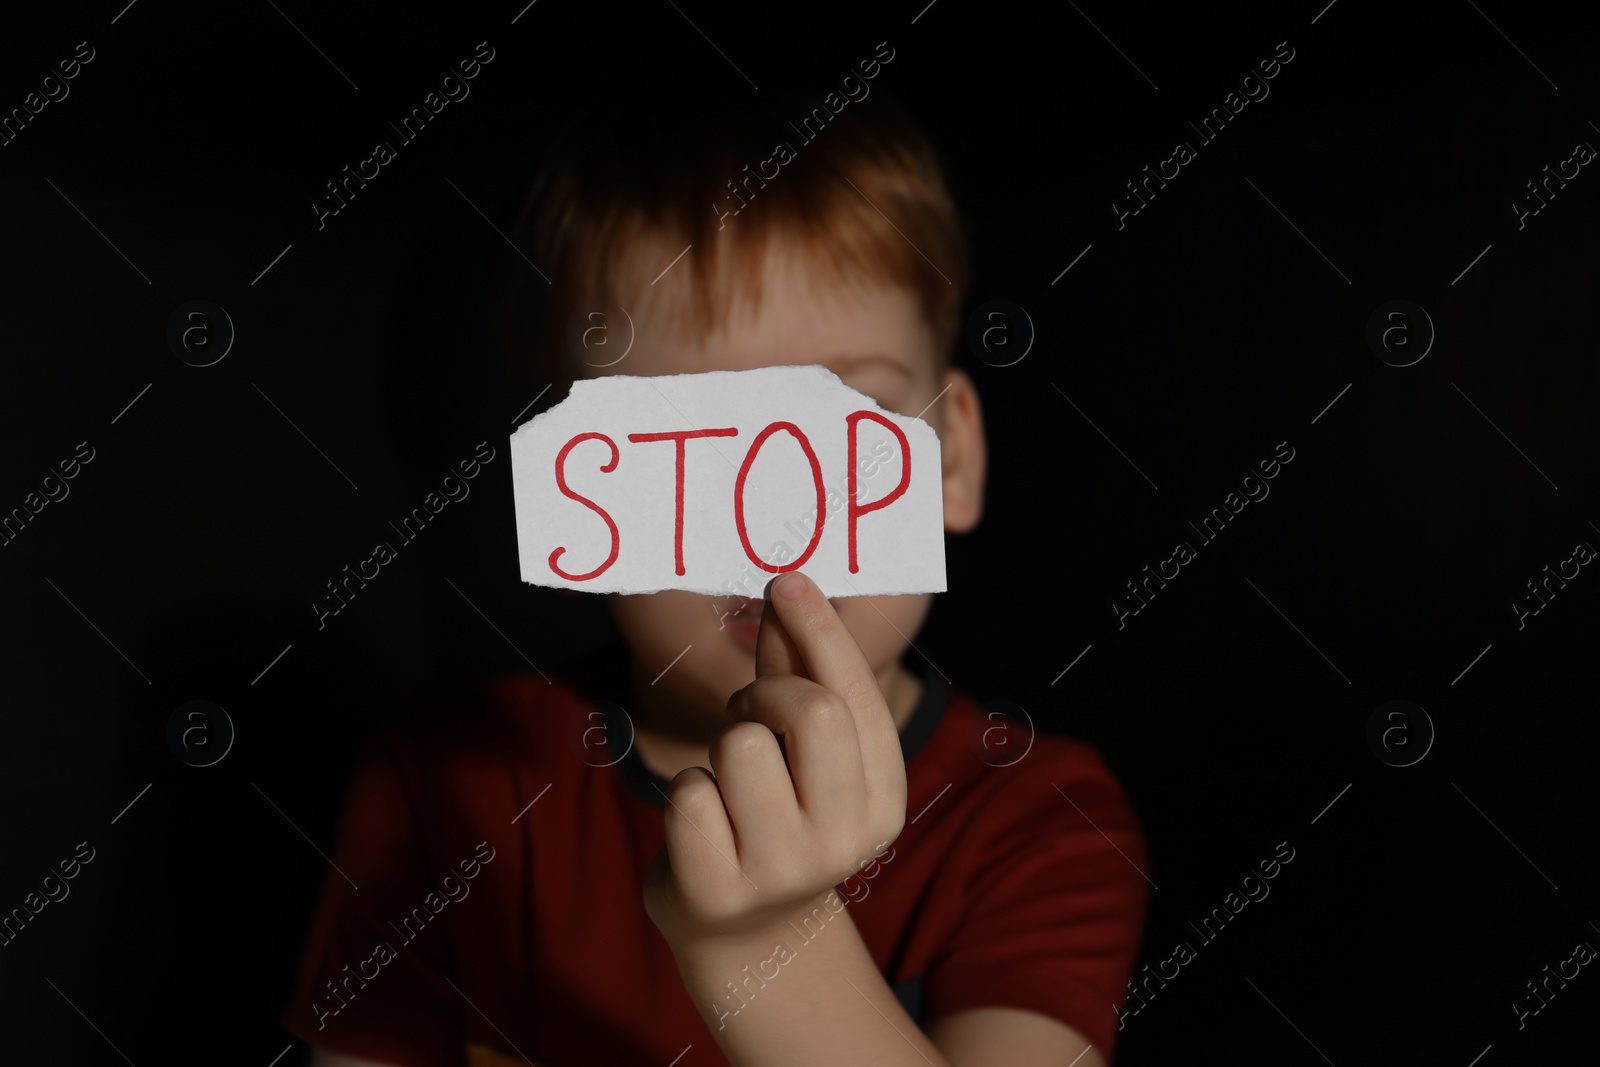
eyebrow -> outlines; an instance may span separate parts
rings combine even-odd
[[[838,356],[823,360],[823,365],[842,377],[843,373],[866,366],[881,365],[888,367],[902,376],[909,379],[913,375],[904,364],[885,355],[877,354],[857,354]]]

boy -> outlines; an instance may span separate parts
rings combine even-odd
[[[1107,1065],[1146,907],[1143,838],[1119,786],[1090,746],[1033,736],[982,712],[911,647],[933,596],[824,598],[802,572],[779,573],[760,600],[674,592],[607,598],[624,644],[550,680],[528,673],[422,696],[368,748],[355,774],[285,1025],[318,1049],[314,1064],[505,1065],[529,1063]],[[554,144],[512,234],[532,270],[510,291],[507,348],[535,388],[573,374],[655,375],[819,362],[890,410],[924,417],[940,434],[945,524],[952,533],[971,530],[981,515],[986,446],[973,382],[948,364],[966,284],[964,241],[932,151],[906,117],[868,85],[894,54],[883,45],[836,89],[760,94],[749,105],[577,119]],[[622,308],[633,330],[605,321],[623,356],[595,344],[592,311]]]

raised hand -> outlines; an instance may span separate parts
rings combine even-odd
[[[793,571],[770,582],[757,640],[755,681],[732,695],[727,706],[733,721],[710,746],[711,768],[689,767],[671,780],[665,817],[666,844],[648,871],[644,888],[647,913],[675,949],[699,942],[758,935],[854,873],[902,831],[906,806],[905,764],[894,719],[867,660],[831,604],[805,575]]]

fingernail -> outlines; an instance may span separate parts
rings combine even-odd
[[[775,580],[774,585],[775,592],[784,597],[790,599],[798,598],[803,594],[805,583],[799,574],[786,574]]]

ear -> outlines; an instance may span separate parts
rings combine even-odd
[[[973,382],[963,370],[952,368],[943,374],[942,387],[947,390],[939,402],[942,406],[938,428],[942,454],[944,519],[946,531],[965,534],[976,526],[982,515],[986,470],[986,446],[980,402]]]

